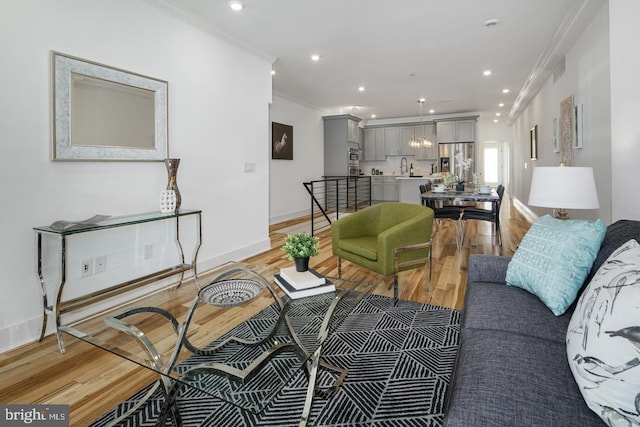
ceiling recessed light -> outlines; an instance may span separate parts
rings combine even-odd
[[[360,86],[359,85],[358,90],[361,92],[365,91],[365,87],[364,86]]]
[[[310,57],[312,61],[319,61],[320,57],[320,55],[316,54],[312,54]]]
[[[506,94],[510,92],[510,90],[508,89],[504,89],[503,88],[502,93]]]
[[[503,103],[499,103],[498,106],[500,107],[504,107],[505,104]]]
[[[484,21],[483,25],[486,27],[492,27],[497,25],[499,21],[498,19],[492,18],[493,19],[489,19],[485,21]]]
[[[498,119],[494,119],[493,121],[494,123],[498,123]]]
[[[371,118],[376,118],[376,114],[371,114]]]
[[[244,7],[244,6],[240,1],[236,0],[233,0],[228,3],[230,8],[235,11],[239,11],[243,9]]]
[[[495,116],[501,116],[501,113],[499,112],[495,114],[497,115]]]
[[[419,97],[419,102],[422,103],[423,103],[427,100],[423,97],[421,97],[420,99]]]
[[[271,70],[271,75],[275,75],[276,73],[276,71],[275,70]]]
[[[490,70],[485,70],[484,72],[483,70],[483,75],[486,76],[490,76],[492,73],[492,71]]]
[[[430,113],[432,114],[436,111],[434,109],[430,109],[429,112]]]

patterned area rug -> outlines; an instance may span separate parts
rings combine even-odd
[[[393,299],[371,294],[359,303],[326,342],[323,357],[329,363],[349,369],[349,373],[341,387],[328,399],[315,398],[308,426],[442,426],[444,398],[455,360],[458,346],[460,313],[454,310],[401,300],[394,306]],[[177,399],[184,426],[297,426],[304,403],[307,385],[305,376],[301,370],[258,415],[193,390],[184,390]],[[154,426],[161,410],[163,397],[159,390],[136,414],[129,417],[122,426]],[[146,388],[96,420],[91,427],[102,427],[124,412],[146,393]],[[334,381],[335,373],[321,368],[318,378],[319,386],[326,387]],[[264,312],[256,316],[264,321]],[[295,313],[290,313],[293,322]]]

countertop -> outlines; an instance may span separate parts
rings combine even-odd
[[[373,175],[368,174],[364,175],[360,175],[360,177],[376,177],[385,178],[383,177],[391,178],[395,178],[398,180],[442,180],[442,175],[434,175],[436,176],[431,175],[415,176],[412,177],[408,175],[394,175],[390,174],[378,175]]]
[[[377,176],[384,177],[390,177],[395,178],[399,180],[418,180],[422,179],[424,180],[428,179],[433,180],[441,180],[443,176],[439,175],[434,175],[436,176],[428,175],[416,176],[412,177],[408,175],[365,175],[363,176],[379,177]]]

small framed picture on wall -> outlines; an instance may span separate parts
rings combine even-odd
[[[538,149],[537,145],[538,135],[538,126],[536,125],[530,129],[530,156],[531,160],[537,160],[538,156]]]
[[[272,122],[272,159],[293,160],[293,126],[274,122]]]

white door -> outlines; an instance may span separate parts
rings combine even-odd
[[[497,187],[497,185],[502,184],[506,186],[506,176],[505,172],[506,160],[508,156],[507,150],[509,146],[505,143],[492,141],[482,143],[482,150],[480,151],[479,168],[478,168],[480,184],[484,184],[493,187]]]

